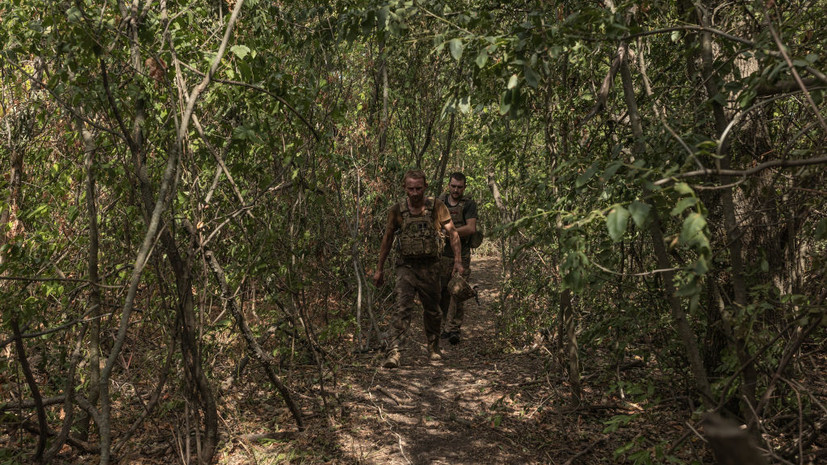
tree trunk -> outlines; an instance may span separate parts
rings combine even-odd
[[[450,158],[455,127],[456,113],[451,113],[450,121],[445,143],[438,169],[434,176],[435,187],[433,191],[437,195],[442,193],[444,178],[447,165]]]
[[[34,462],[42,463],[48,435],[48,426],[42,396],[28,362],[17,315],[11,317],[9,323],[12,330],[19,362],[27,384],[31,392],[35,405],[35,410],[38,421],[39,436],[35,450]]]
[[[4,121],[7,126],[9,138],[7,144],[10,155],[11,166],[8,176],[9,189],[7,199],[7,207],[0,211],[0,224],[4,228],[9,224],[9,231],[4,234],[0,235],[0,246],[7,244],[9,240],[22,233],[22,227],[17,217],[22,196],[22,186],[24,151],[20,145],[28,139],[24,122],[20,121],[20,139],[16,140],[11,125],[12,116],[5,113],[7,111],[4,105]],[[41,394],[28,362],[25,347],[20,328],[20,322],[17,310],[9,310],[8,322],[12,330],[18,361],[23,372],[26,383],[31,391],[34,402],[38,422],[39,436],[34,455],[34,462],[42,462],[48,434],[46,415]],[[5,258],[0,252],[0,265],[5,264]],[[4,288],[6,283],[0,283]]]
[[[256,340],[243,315],[237,306],[228,285],[223,269],[211,251],[206,249],[205,256],[221,289],[223,299],[229,307],[247,344],[247,349],[251,357],[260,363],[271,383],[276,387],[294,418],[299,431],[304,431],[303,418],[299,409],[292,399],[288,389],[281,381],[273,368],[269,355],[263,350]]]
[[[64,385],[64,417],[61,429],[44,455],[44,463],[52,463],[53,459],[59,452],[70,436],[70,432],[73,426],[75,401],[74,397],[75,391],[75,376],[82,354],[83,343],[89,323],[83,325],[79,332],[76,345],[69,362],[69,367]]]
[[[706,372],[694,333],[690,327],[680,301],[675,294],[674,283],[674,272],[669,271],[672,267],[664,242],[660,221],[656,209],[651,210],[652,219],[649,229],[653,244],[658,267],[664,270],[662,283],[664,295],[669,303],[673,320],[689,361],[696,387],[702,396],[702,400],[707,407],[712,406],[712,395]],[[619,55],[621,56],[620,71],[625,102],[629,113],[634,139],[634,153],[643,155],[645,151],[644,136],[628,60],[628,45],[623,42]]]
[[[379,124],[379,155],[385,154],[387,143],[387,133],[389,121],[389,88],[387,64],[386,45],[384,36],[380,39],[379,50],[380,59],[379,66],[379,72],[381,80],[382,107],[381,112],[381,116]]]
[[[99,390],[95,388],[100,383],[100,336],[101,326],[100,321],[102,313],[101,302],[101,294],[99,284],[98,258],[99,252],[99,235],[97,217],[97,206],[95,168],[96,159],[95,155],[96,145],[92,133],[83,128],[83,121],[77,121],[78,127],[84,141],[85,159],[85,167],[87,175],[86,195],[89,230],[88,264],[87,269],[88,279],[91,285],[88,304],[92,312],[90,316],[92,320],[90,326],[88,359],[89,373],[89,386],[94,387],[89,390],[87,399],[92,406],[97,405],[99,398]],[[79,429],[79,437],[84,441],[88,439],[91,418],[88,414],[84,413],[80,420]]]
[[[738,311],[745,310],[747,303],[747,293],[743,260],[741,230],[736,218],[732,187],[725,187],[721,193],[722,207],[731,267],[731,280],[733,291],[733,302]],[[720,139],[718,151],[720,158],[715,159],[719,169],[729,169],[731,165],[731,155],[728,142],[720,140],[726,130],[728,123],[723,107],[716,98],[720,92],[714,66],[713,49],[711,33],[703,32],[699,35],[701,42],[701,55],[703,70],[703,78],[711,106],[712,104],[716,136]],[[757,373],[746,343],[737,330],[732,335],[738,359],[742,367],[742,381],[740,385],[741,401],[745,404],[741,411],[751,429],[758,428],[753,414],[756,404],[756,395]],[[697,12],[701,26],[708,26],[706,12],[698,7]],[[719,180],[723,186],[731,186],[733,178],[721,175]]]
[[[754,444],[751,437],[747,431],[743,430],[734,422],[713,414],[704,419],[704,432],[714,453],[716,461],[719,465],[739,465],[743,464],[760,465],[767,464],[766,460],[760,451]]]
[[[560,294],[560,325],[563,330],[564,340],[564,351],[566,355],[568,370],[568,376],[572,397],[572,401],[575,405],[579,405],[582,397],[582,389],[580,377],[580,372],[579,355],[576,332],[577,326],[577,320],[575,311],[572,302],[572,293],[570,289],[563,289]]]

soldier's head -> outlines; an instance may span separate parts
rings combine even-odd
[[[450,195],[453,201],[457,201],[463,197],[466,186],[466,177],[463,173],[459,172],[455,172],[450,175],[449,182],[449,189]]]
[[[425,189],[427,188],[427,183],[424,172],[418,169],[413,169],[406,172],[403,178],[403,187],[408,197],[412,204],[417,205],[424,200]]]

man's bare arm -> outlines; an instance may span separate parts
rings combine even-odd
[[[477,218],[467,218],[465,225],[459,227],[455,227],[456,230],[460,238],[470,236],[476,232],[476,226]]]
[[[374,283],[377,287],[382,285],[384,281],[384,264],[390,252],[393,239],[393,230],[390,228],[386,228],[380,247],[379,258],[377,268],[374,274],[373,279]]]
[[[454,255],[454,266],[453,273],[460,273],[464,272],[464,267],[462,266],[461,253],[461,247],[459,233],[458,235],[457,230],[452,221],[449,221],[442,226],[449,235],[451,247]]]

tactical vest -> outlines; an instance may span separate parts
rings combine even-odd
[[[455,206],[449,206],[448,201],[450,194],[444,194],[441,199],[448,209],[451,215],[452,221],[455,227],[458,228],[465,225],[466,223],[464,215],[464,210],[467,199],[463,196],[458,202]]]
[[[464,215],[464,211],[467,200],[464,195],[454,206],[449,206],[448,201],[450,194],[446,193],[441,199],[449,211],[455,228],[458,228],[465,225],[466,221]],[[468,245],[469,237],[461,237],[460,240],[463,255],[467,255],[469,252]],[[450,252],[450,239],[446,238],[445,245],[445,253],[449,256],[453,256],[452,252]]]
[[[439,232],[435,226],[435,218],[434,199],[427,198],[421,215],[413,216],[408,207],[407,199],[403,199],[400,203],[400,208],[402,219],[402,224],[398,233],[398,249],[401,257],[405,259],[435,259],[440,256],[442,249],[442,241]]]

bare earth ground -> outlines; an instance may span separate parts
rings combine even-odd
[[[378,368],[355,374],[348,404],[352,421],[341,435],[342,444],[350,457],[363,464],[472,464],[483,463],[522,464],[543,462],[534,451],[528,451],[511,437],[519,435],[507,418],[532,413],[515,411],[514,404],[508,397],[520,383],[535,381],[533,375],[542,371],[538,361],[525,356],[518,360],[514,356],[492,353],[494,334],[493,321],[486,304],[494,299],[498,280],[496,258],[476,261],[472,267],[473,282],[479,286],[481,306],[472,300],[466,314],[462,342],[454,347],[443,340],[442,348],[447,360],[431,363],[427,357],[420,315],[411,329],[409,341],[416,341],[403,354],[401,368],[393,370]]]

